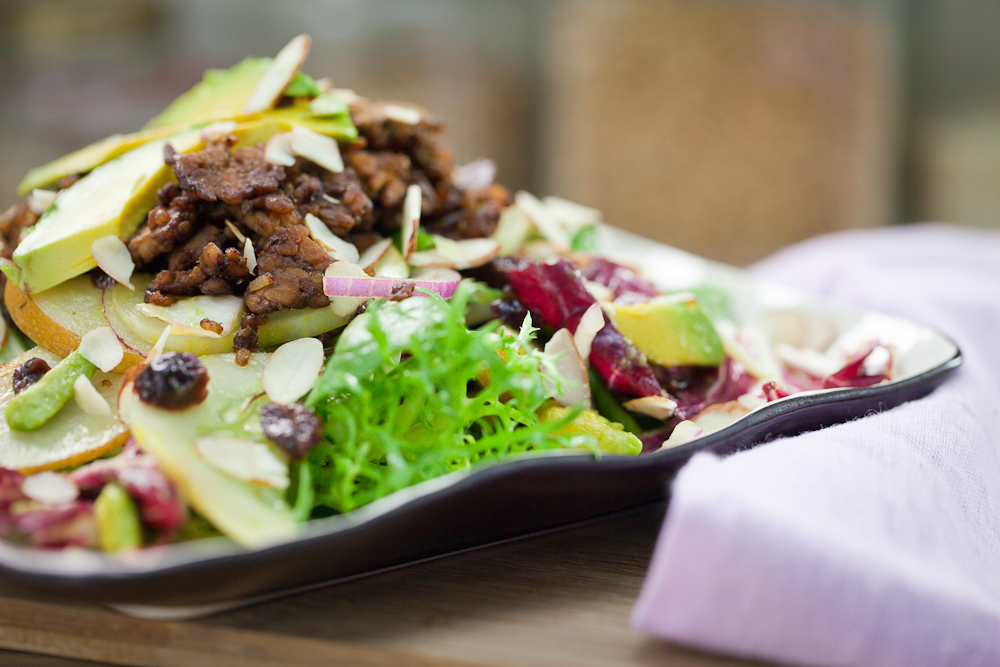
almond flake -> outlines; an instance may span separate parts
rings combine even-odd
[[[226,226],[230,229],[236,238],[240,243],[245,243],[247,238],[239,229],[233,222],[227,219],[225,222]]]
[[[310,391],[317,381],[323,366],[324,359],[323,344],[316,338],[301,338],[286,343],[277,348],[266,363],[261,376],[261,380],[265,393],[272,402],[282,405],[294,402]]]
[[[413,107],[390,103],[383,106],[383,111],[386,118],[408,125],[418,125],[424,117],[420,110]]]
[[[73,384],[74,390],[74,398],[77,405],[85,412],[90,414],[110,416],[111,410],[107,401],[93,385],[90,379],[85,374],[81,374],[75,379]]]
[[[82,337],[78,349],[79,353],[103,372],[111,372],[122,360],[124,356],[124,349],[118,337],[110,327],[99,327],[88,332]]]
[[[360,254],[356,246],[342,239],[332,232],[320,218],[308,212],[304,219],[313,239],[326,249],[332,258],[358,263]]]
[[[403,205],[401,236],[401,245],[403,257],[407,259],[416,251],[422,205],[422,188],[417,184],[412,184],[407,187]]]
[[[30,498],[47,505],[60,505],[72,502],[77,499],[79,492],[77,485],[70,479],[66,475],[52,471],[46,471],[27,476],[21,484],[21,491]]]
[[[303,34],[295,37],[284,47],[278,53],[271,62],[248,97],[243,109],[243,115],[251,115],[271,108],[294,78],[304,62],[311,46],[311,40],[308,35]]]
[[[265,146],[264,159],[269,163],[289,167],[294,166],[296,161],[295,156],[292,151],[291,136],[291,132],[278,132],[271,136]]]
[[[685,420],[677,424],[674,428],[669,438],[662,445],[662,449],[672,448],[689,441],[703,434],[703,428],[694,422],[689,420]]]
[[[343,160],[336,140],[329,136],[318,133],[302,125],[293,125],[291,132],[291,148],[293,153],[310,160],[319,166],[335,173],[344,172]]]
[[[93,258],[98,267],[102,269],[106,274],[132,291],[135,289],[130,280],[135,266],[127,247],[121,239],[113,234],[98,239],[93,242],[91,252]]]
[[[550,212],[543,202],[539,200],[533,195],[525,191],[520,191],[515,194],[515,201],[517,205],[528,217],[543,237],[562,251],[570,250],[570,238],[568,232],[561,226],[559,222]]]
[[[36,215],[41,216],[54,204],[57,197],[57,193],[53,191],[41,189],[34,189],[28,198],[27,203],[31,211]]]
[[[628,401],[622,404],[627,410],[648,416],[660,420],[665,420],[672,416],[677,407],[677,403],[671,399],[664,396],[646,396]]]
[[[360,256],[357,263],[366,271],[376,265],[386,254],[392,245],[392,240],[388,238],[379,241],[368,247]]]
[[[582,359],[588,361],[593,341],[596,335],[605,325],[605,318],[603,310],[599,303],[594,303],[587,310],[581,318],[573,335],[576,347]]]
[[[546,344],[544,348],[544,353],[551,358],[553,364],[563,381],[557,389],[554,385],[550,385],[554,393],[554,398],[563,405],[568,406],[582,404],[589,407],[591,399],[588,371],[585,363],[578,352],[568,329],[563,328],[558,330]]]
[[[237,123],[233,120],[221,120],[210,123],[201,129],[201,137],[204,142],[220,141],[237,129]]]
[[[289,486],[288,466],[265,444],[225,435],[209,435],[196,438],[193,443],[195,450],[204,461],[222,472],[240,480],[261,484],[284,492]]]
[[[254,246],[250,238],[244,238],[244,245],[243,256],[245,260],[247,268],[252,275],[255,272],[257,267],[257,263]]]

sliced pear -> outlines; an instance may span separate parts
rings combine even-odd
[[[18,470],[26,474],[47,470],[55,470],[75,466],[100,457],[114,450],[123,444],[128,435],[126,428],[117,418],[115,400],[121,376],[98,371],[93,378],[93,386],[111,406],[111,415],[99,415],[87,413],[71,401],[38,430],[27,432],[12,431],[5,420],[0,419],[0,467]],[[54,367],[62,357],[44,348],[36,347],[0,367],[0,409],[5,410],[14,396],[12,378],[14,370],[26,360],[33,357],[41,358]]]
[[[18,328],[32,340],[61,356],[66,356],[78,347],[84,334],[100,327],[112,327],[125,349],[123,360],[114,370],[120,373],[140,362],[163,333],[165,322],[144,314],[137,308],[143,301],[143,291],[152,278],[147,274],[135,274],[132,279],[137,288],[134,292],[119,284],[105,291],[94,287],[87,275],[79,276],[29,298],[8,280],[5,289],[5,304]],[[258,329],[258,340],[261,348],[270,348],[298,338],[315,336],[341,328],[347,323],[347,318],[337,315],[329,308],[278,311],[268,315],[268,321]],[[219,338],[172,334],[168,339],[166,350],[192,352],[199,355],[223,353],[233,350],[233,333]]]
[[[208,398],[197,406],[177,411],[162,410],[137,399],[133,400],[129,412],[129,425],[141,448],[155,458],[164,472],[176,485],[188,503],[220,531],[242,546],[254,548],[293,538],[297,532],[296,518],[280,492],[268,486],[247,481],[225,473],[201,457],[195,445],[196,439],[206,434],[217,433],[247,437],[238,433],[248,399],[261,391],[260,377],[267,354],[253,354],[246,368],[237,366],[231,353],[202,358],[209,375]]]

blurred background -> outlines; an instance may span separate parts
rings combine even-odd
[[[603,210],[604,221],[716,260],[744,266],[796,240],[838,229],[931,220],[1000,228],[1000,3],[994,0],[285,0],[278,2],[203,0],[0,0],[0,209],[15,203],[14,188],[28,169],[108,135],[137,129],[212,67],[227,67],[248,55],[271,56],[293,36],[306,31],[314,40],[305,71],[370,97],[416,101],[447,123],[446,142],[461,161],[490,156],[498,165],[500,180],[511,188],[565,197]]]

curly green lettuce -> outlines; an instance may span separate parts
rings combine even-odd
[[[546,356],[532,349],[534,330],[528,325],[515,335],[495,325],[469,330],[465,318],[468,303],[478,288],[472,281],[464,281],[449,302],[436,295],[375,304],[346,327],[327,362],[320,380],[305,402],[324,422],[324,440],[309,454],[302,474],[312,482],[311,504],[344,513],[413,484],[486,461],[502,460],[530,450],[582,447],[598,453],[592,437],[560,432],[580,411],[570,411],[561,419],[542,422],[537,414],[552,394],[552,371]]]

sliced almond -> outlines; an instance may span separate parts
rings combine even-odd
[[[110,372],[124,359],[124,348],[114,331],[109,327],[100,327],[87,332],[81,339],[78,350],[83,357],[92,363],[103,372]]]
[[[91,252],[93,258],[98,267],[102,269],[106,274],[129,289],[134,291],[134,287],[130,281],[135,266],[127,247],[121,239],[113,234],[98,239],[93,242]]]
[[[41,216],[54,204],[57,197],[57,192],[43,189],[33,189],[27,200],[28,208],[36,215]]]
[[[356,246],[342,239],[332,232],[320,218],[308,212],[304,219],[313,239],[323,246],[334,259],[345,260],[350,262],[359,263],[360,254]]]
[[[461,270],[478,267],[488,263],[499,254],[500,242],[493,238],[472,238],[456,241],[449,240],[443,254],[437,248],[413,253],[408,260],[410,265],[417,267],[437,267]]]
[[[383,111],[386,118],[408,125],[416,125],[420,123],[423,118],[422,112],[418,109],[410,106],[388,103],[383,106]]]
[[[283,491],[289,487],[288,465],[265,444],[225,435],[209,435],[196,438],[193,443],[195,450],[204,461],[219,470],[237,479],[260,484]]]
[[[647,396],[642,398],[633,399],[623,403],[623,407],[630,411],[645,415],[660,420],[665,420],[673,415],[677,407],[677,403],[671,399],[663,396]]]
[[[257,261],[254,246],[250,238],[244,238],[244,245],[243,256],[245,260],[247,268],[251,274],[255,273],[257,266]]]
[[[201,139],[206,142],[218,141],[223,139],[237,129],[237,123],[233,120],[221,120],[210,123],[201,129]]]
[[[403,257],[408,260],[416,250],[417,245],[422,203],[422,190],[418,184],[412,184],[407,187],[403,205],[401,236],[401,245]]]
[[[581,318],[573,335],[575,345],[582,359],[586,362],[589,358],[592,344],[596,335],[605,325],[605,319],[604,312],[599,303],[594,303],[587,310]]]
[[[385,238],[369,246],[360,256],[357,262],[361,267],[367,271],[375,266],[386,254],[392,246],[392,239]]]
[[[239,229],[233,222],[227,219],[225,222],[226,225],[234,235],[238,242],[242,244],[248,239]]]
[[[89,378],[85,374],[81,374],[75,379],[73,384],[74,390],[74,399],[77,405],[84,411],[90,414],[101,415],[111,415],[111,408],[107,401],[96,389]]]
[[[543,202],[539,200],[533,195],[525,191],[520,191],[515,194],[515,201],[517,205],[528,217],[542,236],[562,251],[567,251],[570,247],[570,238],[567,232],[550,212]]]
[[[78,486],[64,474],[51,471],[46,471],[27,476],[21,483],[21,492],[32,499],[47,505],[59,505],[72,502],[79,496]]]
[[[307,57],[311,44],[311,40],[308,35],[302,34],[292,39],[273,59],[250,94],[243,108],[243,115],[249,115],[263,111],[273,107],[284,91],[294,78]]]
[[[268,163],[290,167],[295,165],[296,159],[292,151],[291,132],[278,132],[271,136],[265,146],[264,158]]]
[[[693,421],[686,420],[677,424],[674,428],[669,437],[662,445],[663,449],[671,448],[687,442],[703,434],[704,429]]]
[[[590,406],[591,396],[587,367],[576,348],[574,343],[572,334],[564,328],[557,331],[545,345],[544,352],[551,359],[555,369],[563,380],[558,387],[553,385],[554,398],[564,406],[583,405]]]
[[[272,402],[282,405],[294,402],[310,391],[317,381],[322,370],[324,359],[323,344],[316,338],[301,338],[286,343],[277,348],[268,360],[262,372],[261,379],[264,391]]]
[[[335,173],[343,172],[344,168],[343,160],[336,140],[331,137],[318,133],[301,125],[293,125],[291,132],[291,148],[293,153],[310,160],[321,167]]]

